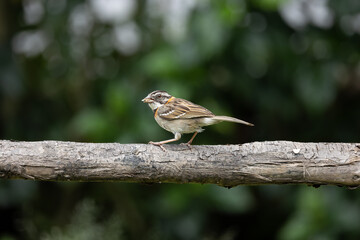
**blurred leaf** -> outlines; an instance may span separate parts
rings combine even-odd
[[[108,88],[106,89],[105,94],[105,103],[109,114],[113,115],[117,117],[126,117],[131,106],[130,99],[131,101],[131,93],[127,87],[119,83],[110,83]]]
[[[54,226],[50,233],[44,234],[44,237],[40,238],[43,240],[74,240],[111,239],[122,239],[122,224],[118,216],[114,215],[107,220],[102,222],[97,221],[98,212],[98,208],[93,201],[85,200],[78,205],[71,219],[69,224],[63,228],[58,227]]]
[[[150,76],[158,76],[156,77],[166,76],[174,74],[178,71],[179,71],[177,57],[175,53],[172,49],[168,48],[161,48],[163,49],[156,50],[152,52],[148,55],[143,58],[142,63],[142,67],[144,72],[146,73]]]
[[[233,214],[246,212],[250,210],[253,206],[252,202],[253,202],[252,196],[246,187],[236,187],[229,189],[223,187],[215,186],[211,186],[210,189],[210,195],[209,193],[210,200],[213,200],[217,209],[223,211]]]
[[[74,135],[79,139],[85,139],[88,141],[106,141],[114,135],[112,128],[114,127],[109,120],[104,112],[100,110],[96,109],[85,109],[79,113],[72,121],[70,128]]]
[[[228,28],[224,25],[222,21],[219,21],[219,17],[213,9],[208,9],[202,13],[195,16],[193,28],[191,30],[194,35],[193,39],[196,43],[199,50],[198,52],[206,59],[211,57],[222,49],[223,44],[227,39],[228,34],[226,30]]]
[[[317,235],[327,239],[329,231],[325,231],[326,226],[329,224],[329,218],[326,207],[324,205],[324,200],[321,192],[316,189],[302,187],[298,193],[297,210],[289,221],[284,226],[280,233],[280,239],[294,240],[301,239],[306,239],[312,236]]]
[[[278,9],[279,5],[290,0],[253,0],[254,3],[259,7],[264,10],[269,10],[274,11]]]

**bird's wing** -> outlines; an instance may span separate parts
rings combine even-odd
[[[188,119],[204,117],[213,117],[214,115],[212,112],[205,108],[199,105],[197,105],[189,101],[183,99],[177,98],[173,99],[175,100],[169,102],[158,109],[157,113],[159,117],[169,120],[184,119]]]

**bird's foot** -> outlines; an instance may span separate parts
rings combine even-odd
[[[153,142],[151,141],[148,143],[156,146],[159,146],[165,153],[166,151],[167,150],[163,147],[162,143],[157,142]]]
[[[185,145],[190,149],[188,150],[192,150],[192,148],[191,143],[187,142],[188,143],[180,143],[180,145]]]

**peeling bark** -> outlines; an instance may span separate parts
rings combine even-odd
[[[360,144],[348,143],[304,143],[284,141],[256,142],[239,145],[201,145],[195,146],[190,150],[187,146],[179,145],[165,145],[167,151],[163,151],[158,147],[152,145],[142,144],[94,143],[61,142],[57,141],[27,142],[0,141],[0,178],[7,179],[25,179],[51,181],[116,181],[158,183],[164,182],[179,183],[208,183],[231,187],[238,185],[280,184],[337,185],[341,186],[356,187],[360,185]]]

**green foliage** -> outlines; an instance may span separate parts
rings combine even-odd
[[[88,200],[84,200],[76,207],[70,222],[66,226],[62,228],[56,227],[52,227],[50,233],[45,234],[40,238],[43,240],[79,240],[114,239],[123,239],[122,234],[122,225],[118,215],[111,216],[103,222],[97,222],[96,216],[98,216],[98,208],[93,201]]]

